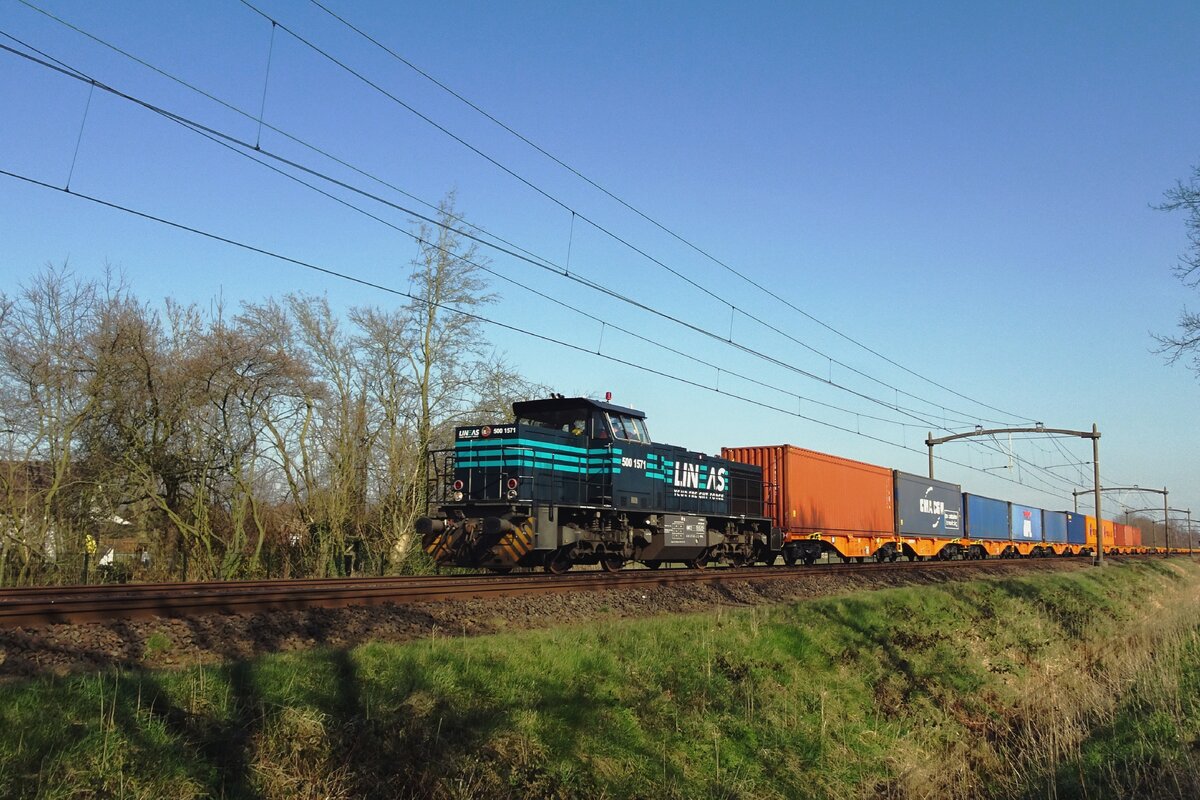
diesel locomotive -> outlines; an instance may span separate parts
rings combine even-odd
[[[430,453],[430,493],[439,513],[416,522],[424,548],[438,564],[485,568],[498,572],[535,565],[559,574],[574,565],[595,564],[614,572],[633,560],[653,569],[668,561],[701,568],[710,563],[737,565],[774,562],[781,549],[781,533],[764,513],[763,468],[651,441],[643,412],[604,401],[555,395],[549,398],[513,403],[514,421],[456,428],[453,448]]]

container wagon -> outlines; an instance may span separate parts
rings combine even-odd
[[[768,446],[722,448],[721,457],[761,468],[764,493],[764,512],[782,532],[782,554],[786,564],[811,564],[823,554],[835,555],[846,561],[872,558],[878,561],[895,560],[901,552],[896,535],[893,502],[893,472],[887,468],[785,444]]]
[[[935,557],[946,559],[966,556],[968,552],[962,537],[962,491],[959,485],[896,470],[894,474],[896,528],[902,553],[912,559]]]

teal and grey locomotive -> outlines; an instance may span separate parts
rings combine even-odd
[[[518,566],[540,566],[558,574],[576,564],[600,564],[607,570],[618,570],[628,561],[639,561],[653,569],[665,562],[682,562],[698,568],[712,562],[736,565],[773,561],[780,548],[779,534],[763,514],[762,468],[652,442],[642,412],[605,402],[559,396],[513,404],[515,422],[456,428],[454,449],[431,453],[431,486],[441,516],[421,518],[416,524],[424,548],[438,563],[506,571]]]

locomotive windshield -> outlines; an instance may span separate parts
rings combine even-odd
[[[608,439],[649,444],[651,440],[642,412],[584,398],[568,398],[559,395],[546,399],[515,402],[513,408],[518,424],[604,440]]]
[[[630,441],[650,443],[648,431],[642,419],[622,414],[607,412],[607,416],[614,438]]]

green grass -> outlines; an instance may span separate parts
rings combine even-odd
[[[894,796],[1046,795],[1046,787],[1092,797],[1113,778],[1098,766],[1152,742],[1163,759],[1197,731],[1196,567],[1140,563],[1084,572],[862,593],[795,604],[641,620],[592,622],[548,630],[279,655],[247,663],[164,672],[54,678],[0,686],[0,797],[555,797],[756,798]],[[1171,676],[1189,672],[1192,682],[1173,696],[1148,690],[1172,681],[1145,665],[1169,662]],[[1175,660],[1161,658],[1166,643],[1190,641]]]
[[[1134,677],[1132,686],[1105,722],[1083,741],[1075,754],[1058,766],[1052,779],[1060,799],[1110,796],[1200,798],[1200,632],[1192,628],[1160,641],[1154,655],[1154,667]]]

